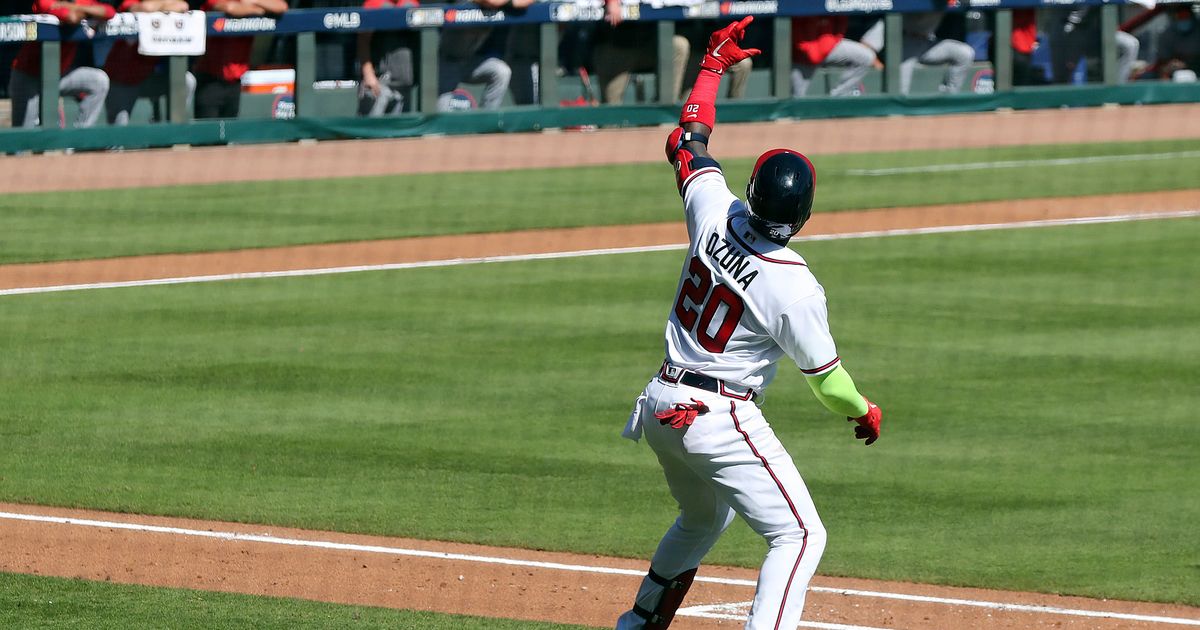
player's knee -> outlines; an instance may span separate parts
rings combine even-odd
[[[959,42],[956,52],[956,62],[961,65],[968,65],[974,62],[975,56],[975,49],[970,45],[965,43]]]
[[[672,44],[673,58],[677,60],[680,59],[686,59],[690,53],[690,42],[683,36],[676,35],[672,37]]]
[[[498,83],[502,82],[506,84],[510,82],[512,75],[512,69],[507,63],[496,58],[488,69],[493,81]]]
[[[820,521],[814,520],[803,525],[797,524],[767,537],[768,545],[772,548],[787,546],[803,547],[806,554],[811,553],[819,556],[824,550],[827,540],[826,529]]]
[[[808,547],[815,556],[820,556],[823,552],[826,546],[827,540],[827,532],[823,525],[819,522],[807,527],[807,534],[806,539]]]
[[[1116,41],[1118,49],[1122,56],[1130,57],[1134,57],[1138,54],[1140,47],[1140,41],[1134,36],[1129,33],[1122,31],[1116,31]]]
[[[733,520],[734,514],[732,510],[725,511],[727,512],[710,514],[681,513],[675,524],[675,528],[679,533],[688,538],[698,540],[705,540],[714,539],[720,536]]]
[[[91,70],[87,75],[87,79],[93,92],[106,94],[110,88],[110,77],[104,71],[97,69],[88,69]]]

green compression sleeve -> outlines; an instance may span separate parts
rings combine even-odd
[[[867,404],[863,396],[858,392],[852,379],[843,366],[839,365],[835,369],[822,375],[805,377],[818,400],[827,408],[837,414],[849,417],[859,417],[864,415],[868,412]]]

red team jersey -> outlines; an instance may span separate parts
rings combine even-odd
[[[420,6],[418,0],[365,0],[362,6],[366,9],[393,8]]]
[[[36,77],[40,75],[41,63],[39,46],[38,42],[30,42],[23,45],[13,63],[13,68],[27,75]],[[61,20],[66,19],[69,13],[68,9],[54,8],[57,0],[34,0],[31,11],[36,13],[53,15]],[[61,46],[60,59],[60,73],[66,73],[73,61],[78,47],[77,43],[64,41]],[[106,19],[115,16],[116,12],[112,7],[95,0],[77,0],[75,4],[105,7]]]
[[[159,60],[157,58],[144,56],[137,53],[138,44],[136,40],[130,39],[119,39],[114,44],[105,62],[104,70],[111,80],[126,85],[138,85],[145,81],[153,72]],[[122,12],[127,12],[135,5],[141,0],[124,0],[118,10]]]
[[[205,74],[219,78],[226,82],[237,82],[249,69],[249,62],[253,45],[253,36],[243,37],[210,37],[207,42],[206,53],[198,60],[193,69],[196,74]],[[215,6],[220,0],[206,0],[202,7],[203,11],[217,11]]]
[[[1012,48],[1017,52],[1031,55],[1037,43],[1036,9],[1019,9],[1012,11],[1012,17],[1013,27],[1011,37]]]
[[[760,391],[775,377],[776,362],[785,355],[791,358],[805,375],[818,375],[833,370],[840,362],[828,325],[825,292],[798,253],[762,238],[749,227],[745,204],[730,191],[719,168],[707,166],[689,174],[681,185],[690,244],[676,299],[665,330],[667,360],[677,366]]]
[[[812,65],[821,65],[830,53],[843,39],[848,26],[848,18],[844,16],[813,16],[793,19],[792,23],[794,48],[792,61]]]

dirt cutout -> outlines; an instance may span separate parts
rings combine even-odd
[[[235,274],[328,269],[580,251],[679,244],[688,242],[683,222],[642,225],[571,228],[428,237],[187,254],[154,255],[64,262],[0,265],[0,290]],[[971,225],[1200,210],[1200,190],[1179,191],[913,207],[817,214],[805,227],[801,237],[808,238],[842,234]]]
[[[114,582],[310,599],[320,601],[610,627],[628,605],[646,567],[644,561],[417,540],[310,531],[278,527],[119,514],[0,503],[0,571]],[[824,577],[815,578],[806,606],[806,621],[866,628],[939,629],[1119,629],[1179,628],[1183,625],[1124,618],[1079,616],[1081,611],[1175,618],[1200,624],[1200,609],[1179,606]],[[753,586],[697,582],[684,606],[749,602],[753,597]],[[1077,614],[898,599],[829,591],[838,589],[1073,610]],[[741,582],[756,580],[755,571],[705,565],[699,576]],[[672,628],[741,627],[741,621],[679,616]],[[243,534],[292,541],[316,541],[324,547],[295,545],[269,540],[236,540],[214,537],[216,533]],[[90,525],[16,520],[14,513],[90,520]],[[112,523],[146,525],[191,531],[148,531],[119,528]],[[438,554],[456,554],[453,558],[389,554],[379,548]],[[520,566],[495,563],[497,558],[574,567]],[[601,573],[607,569],[625,570],[620,574]]]

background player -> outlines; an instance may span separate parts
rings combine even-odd
[[[751,17],[713,33],[696,84],[666,147],[683,200],[690,244],[674,305],[666,327],[666,361],[638,399],[623,435],[635,440],[644,435],[657,456],[681,513],[659,544],[630,611],[618,618],[617,629],[667,629],[693,580],[701,560],[738,513],[768,542],[769,550],[763,563],[747,629],[794,629],[800,621],[806,589],[825,546],[825,532],[799,471],[758,408],[761,392],[774,378],[777,361],[787,354],[799,366],[819,400],[831,410],[857,422],[856,435],[869,445],[879,437],[881,410],[859,394],[839,358],[828,328],[824,292],[801,257],[785,245],[810,216],[816,173],[805,156],[783,148],[766,152],[755,164],[744,203],[729,191],[718,163],[706,151],[707,138],[715,124],[715,99],[721,76],[728,67],[759,52],[738,45]]]
[[[110,84],[109,78],[101,69],[82,66],[71,70],[78,47],[78,42],[66,41],[61,43],[59,92],[63,95],[78,99],[79,110],[75,127],[91,127],[98,121]],[[13,127],[37,127],[40,123],[41,51],[39,42],[28,42],[23,44],[14,60],[9,85],[12,113]],[[62,25],[78,25],[85,19],[108,20],[116,15],[113,7],[94,0],[35,0],[32,5],[33,12],[54,15]]]

